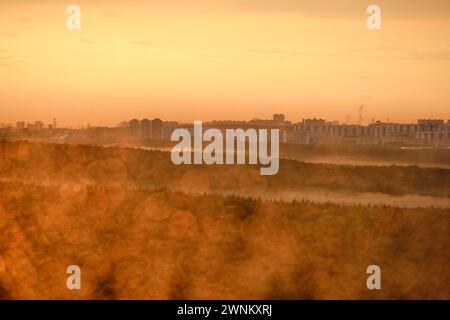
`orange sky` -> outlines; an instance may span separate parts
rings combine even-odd
[[[267,118],[276,112],[284,112],[289,120],[297,121],[305,117],[320,117],[331,120],[358,122],[357,108],[364,104],[364,123],[375,119],[407,122],[426,117],[450,119],[450,0],[398,0],[371,1],[357,0],[328,1],[282,0],[146,0],[79,0],[67,1],[45,0],[0,1],[0,123],[21,120],[50,122],[54,116],[60,125],[112,125],[131,118],[158,117],[168,120],[190,121],[194,120]],[[366,27],[366,9],[369,4],[379,4],[382,10],[382,31],[369,31]],[[66,28],[66,8],[70,3],[81,6],[82,30],[71,31]]]

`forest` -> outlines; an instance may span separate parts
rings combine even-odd
[[[450,169],[413,166],[362,166],[309,163],[295,160],[281,160],[279,173],[274,176],[260,176],[258,166],[235,165],[226,166],[216,165],[186,165],[176,166],[171,161],[169,152],[119,148],[115,147],[106,148],[97,146],[48,144],[24,142],[0,142],[0,178],[24,180],[43,183],[60,182],[111,183],[129,184],[147,187],[190,190],[194,192],[219,192],[236,190],[257,192],[290,191],[340,191],[349,193],[356,192],[361,193],[365,192],[380,193],[400,196],[411,194],[446,198],[450,197]]]
[[[290,203],[213,195],[194,196],[165,190],[129,189],[118,186],[86,186],[76,189],[59,186],[26,185],[15,182],[1,182],[0,190],[0,298],[29,299],[311,299],[450,299],[448,285],[450,278],[448,267],[450,236],[449,209],[408,209],[383,206],[343,206],[296,201]],[[366,287],[366,267],[374,263],[383,269],[383,291],[369,291]],[[80,266],[83,275],[81,290],[67,291],[65,267],[73,264]]]
[[[169,152],[103,147],[22,142],[1,142],[0,147],[0,299],[446,299],[450,299],[448,262],[450,258],[450,208],[428,206],[406,207],[381,204],[338,204],[328,201],[327,191],[344,190],[351,198],[358,199],[366,192],[375,192],[376,196],[424,195],[449,202],[450,169],[410,166],[352,166],[308,163],[295,160],[281,160],[279,175],[267,177],[260,176],[257,166],[175,166],[171,161]],[[261,197],[257,190],[270,194],[295,190],[301,194],[311,190],[324,193],[324,201],[308,201],[298,197],[288,201]],[[366,267],[374,264],[381,266],[383,290],[368,291],[366,286]],[[83,272],[81,290],[69,291],[66,287],[66,267],[77,264]],[[226,193],[238,189],[239,196]]]

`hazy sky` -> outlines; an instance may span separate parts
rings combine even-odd
[[[163,0],[73,0],[69,1],[45,0],[0,1],[0,122],[43,120],[48,123],[55,116],[61,125],[112,125],[131,118],[158,117],[168,120],[190,121],[194,120],[267,118],[277,112],[284,112],[289,120],[297,121],[305,117],[320,117],[331,120],[358,122],[358,106],[364,105],[364,123],[372,120],[411,121],[425,117],[450,119],[450,1],[446,0],[314,0]],[[382,9],[382,31],[369,31],[366,26],[366,7],[377,3]],[[78,4],[81,9],[81,30],[69,31],[66,26],[68,4]]]

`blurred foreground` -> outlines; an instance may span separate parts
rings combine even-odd
[[[0,143],[0,299],[7,299],[349,299],[450,299],[450,229],[449,208],[406,208],[381,205],[343,205],[296,200],[292,201],[277,201],[257,198],[263,193],[343,190],[357,198],[361,192],[372,192],[391,197],[418,195],[444,200],[449,198],[449,170],[412,167],[358,167],[309,164],[289,160],[281,164],[279,175],[269,179],[259,176],[257,168],[236,166],[227,169],[207,167],[173,166],[165,153],[109,148],[25,143]],[[369,291],[366,287],[366,267],[372,264],[380,265],[382,272],[382,291]],[[72,264],[80,265],[82,272],[82,290],[72,291],[66,289],[66,267]],[[233,192],[237,190],[248,197],[228,196],[210,193]],[[251,192],[257,195],[250,199]]]

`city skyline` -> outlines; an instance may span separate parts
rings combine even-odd
[[[388,143],[401,144],[405,146],[421,146],[448,147],[450,143],[450,120],[436,119],[418,119],[416,123],[399,123],[375,121],[367,125],[340,123],[336,121],[328,121],[318,118],[303,119],[299,122],[291,122],[281,113],[276,113],[269,119],[254,119],[247,121],[219,120],[208,122],[196,121],[192,123],[186,123],[174,121],[165,121],[159,118],[132,119],[128,121],[123,121],[114,127],[107,127],[89,126],[81,128],[71,128],[57,127],[55,118],[47,127],[41,120],[30,124],[23,121],[18,121],[15,126],[0,123],[0,133],[4,139],[36,138],[65,144],[70,135],[72,143],[80,143],[84,141],[90,143],[94,141],[105,143],[116,143],[120,141],[133,144],[151,140],[168,141],[174,141],[178,131],[197,136],[200,131],[196,129],[196,123],[207,129],[211,129],[222,134],[236,130],[243,134],[253,135],[262,130],[275,129],[282,143],[306,144],[317,143],[333,144],[338,143],[365,144],[383,144]]]
[[[393,121],[389,118],[385,119],[372,119],[369,121],[350,121],[340,121],[336,119],[328,119],[315,116],[313,117],[298,117],[294,120],[287,117],[282,113],[273,114],[267,118],[261,118],[255,117],[247,119],[216,119],[206,120],[205,123],[228,123],[233,124],[259,122],[266,122],[275,121],[275,116],[281,116],[284,120],[280,122],[286,122],[290,124],[298,124],[310,120],[324,121],[326,123],[341,125],[358,126],[368,126],[372,124],[382,123],[383,124],[416,124],[420,121],[442,121],[445,123],[450,123],[450,118],[443,118],[431,117],[419,118],[409,122]],[[0,120],[0,128],[13,128],[20,129],[39,127],[39,129],[52,128],[60,128],[81,129],[89,127],[109,127],[111,128],[124,126],[132,121],[159,120],[169,123],[186,124],[191,124],[197,121],[202,121],[204,120],[198,119],[190,121],[180,121],[177,119],[164,119],[158,116],[147,116],[143,117],[135,117],[127,119],[122,119],[118,122],[111,125],[98,125],[94,123],[87,123],[82,125],[74,126],[57,125],[57,119],[52,117],[52,120],[47,121],[40,119],[29,120],[17,119],[9,122]]]

